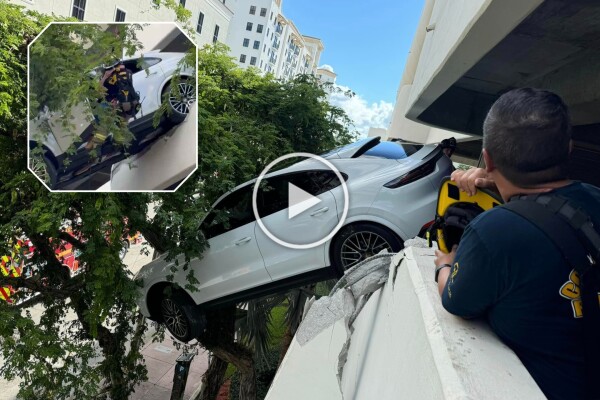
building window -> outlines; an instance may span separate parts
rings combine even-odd
[[[255,15],[256,11],[256,6],[250,6],[250,12],[248,12],[252,15]]]
[[[246,56],[245,54],[241,54],[240,57],[240,63],[245,63],[246,61]]]
[[[266,50],[266,44],[264,44],[263,47],[263,52],[267,51]]]
[[[125,21],[126,13],[125,11],[118,8],[116,8],[115,22],[123,22]]]
[[[263,31],[263,26],[262,24],[258,24],[257,27],[257,31],[258,33],[262,33]]]
[[[271,12],[270,15],[270,20],[274,19],[273,18],[273,12]]]
[[[252,31],[253,23],[251,22],[247,22],[246,30],[248,31]]]
[[[266,15],[267,9],[265,8],[261,8],[260,12],[260,16],[263,17],[267,16]]]
[[[257,61],[257,58],[255,57],[251,57],[250,64],[251,65],[255,66]]]
[[[215,43],[217,42],[220,28],[219,25],[215,25],[215,27],[213,37],[213,43]]]
[[[260,41],[254,41],[253,48],[254,49],[259,49],[260,47]]]
[[[86,4],[86,0],[74,0],[73,3],[72,16],[76,18],[81,21],[84,19],[85,10]]]
[[[200,12],[197,24],[197,26],[196,30],[198,34],[201,34],[204,20],[204,14],[201,12]]]
[[[261,60],[260,67],[262,70],[263,66],[263,60]]]
[[[187,6],[186,5],[186,0],[180,0],[180,5],[183,7]]]
[[[246,37],[243,41],[243,47],[248,47],[249,45],[249,39],[247,38]]]

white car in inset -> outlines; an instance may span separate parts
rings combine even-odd
[[[84,145],[93,134],[92,116],[88,104],[79,104],[73,108],[71,121],[76,130],[72,133],[66,132],[62,127],[60,116],[46,109],[35,119],[30,122],[29,146],[32,150],[41,144],[43,152],[38,157],[30,159],[30,168],[53,189],[60,188],[84,172],[88,175],[95,171],[117,162],[140,151],[152,140],[165,130],[154,126],[154,116],[163,104],[167,104],[168,110],[162,117],[163,125],[181,124],[189,112],[190,106],[196,99],[194,67],[182,66],[182,60],[187,53],[149,52],[141,56],[120,60],[123,65],[132,72],[133,86],[140,98],[141,106],[135,117],[129,119],[128,129],[135,137],[127,150],[113,143],[110,139],[100,146],[98,156],[92,156]],[[91,74],[96,80],[104,72],[99,70]],[[81,169],[92,162],[97,162],[89,169]],[[77,150],[74,154],[67,151],[71,146]],[[171,91],[171,86],[176,83],[176,90]],[[109,154],[110,160],[102,156]]]
[[[219,198],[199,226],[210,244],[200,259],[189,262],[199,283],[195,292],[185,290],[187,271],[179,270],[171,283],[167,279],[176,260],[168,261],[162,256],[141,268],[136,277],[143,285],[138,303],[143,315],[153,320],[164,323],[174,338],[185,342],[195,338],[204,328],[204,309],[284,290],[340,275],[358,262],[385,249],[394,253],[402,249],[404,240],[414,237],[434,218],[439,186],[443,178],[452,173],[452,164],[438,145],[410,145],[393,142],[380,142],[378,138],[369,138],[322,155],[335,166],[345,179],[349,195],[347,216],[342,227],[330,241],[312,248],[301,250],[287,248],[270,239],[257,224],[251,203],[255,180],[243,184]],[[290,242],[312,243],[327,236],[340,221],[345,201],[339,177],[321,163],[313,160],[306,160],[264,176],[257,195],[257,209],[262,222],[277,238]],[[317,198],[319,202],[293,218],[288,213],[290,184]]]

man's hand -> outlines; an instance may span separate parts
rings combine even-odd
[[[471,196],[475,194],[478,187],[491,189],[497,191],[495,183],[488,175],[484,168],[472,168],[466,171],[462,170],[456,170],[451,175],[451,180],[455,182],[460,190],[465,192]]]
[[[456,254],[457,249],[458,245],[454,245],[451,252],[447,254],[439,250],[435,250],[435,256],[434,263],[436,267],[445,264],[453,265]],[[444,289],[452,268],[444,268],[439,271],[438,280],[438,290],[441,296]]]
[[[440,250],[435,250],[435,254],[436,256],[434,260],[434,264],[437,266],[445,264],[449,264],[452,265],[454,261],[455,256],[458,245],[454,245],[451,252],[449,253],[445,253]]]

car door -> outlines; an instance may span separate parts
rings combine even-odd
[[[216,204],[201,225],[201,229],[208,241],[210,247],[206,250],[201,260],[196,264],[195,275],[199,282],[201,302],[209,301],[265,284],[271,281],[264,264],[263,259],[257,245],[255,234],[255,227],[256,223],[252,208],[252,184],[233,192]]]
[[[124,61],[124,65],[132,72],[134,89],[139,93],[141,105],[141,109],[135,117],[140,117],[149,114],[157,110],[160,106],[160,89],[161,85],[164,80],[164,74],[160,66],[161,59],[157,57],[142,57]]]
[[[266,179],[258,193],[257,200],[257,207],[263,223],[268,230],[276,237],[284,241],[295,244],[309,244],[320,240],[327,236],[337,225],[338,221],[336,200],[330,190],[334,187],[339,185],[339,180],[332,171],[317,170],[288,174]],[[268,271],[273,281],[279,280],[321,268],[325,266],[324,244],[308,249],[294,249],[280,245],[267,236],[257,224],[256,229],[257,241]],[[290,219],[288,213],[290,184],[318,198],[320,202]]]

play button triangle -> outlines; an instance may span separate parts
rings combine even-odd
[[[307,192],[292,184],[288,182],[288,219],[291,219],[310,208],[317,204],[321,202],[321,200]]]

